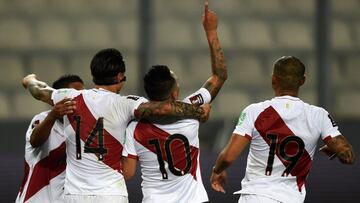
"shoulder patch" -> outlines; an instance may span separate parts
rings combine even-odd
[[[246,117],[246,113],[244,112],[242,112],[239,118],[237,125],[241,125],[244,121]]]

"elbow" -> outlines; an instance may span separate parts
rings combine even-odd
[[[226,69],[226,65],[225,68],[220,70],[216,73],[216,75],[220,81],[225,82],[227,80],[228,76],[227,70]]]
[[[36,142],[36,138],[35,140],[33,137],[33,136],[30,137],[30,141],[29,141],[31,145],[33,148],[37,148],[41,146],[41,142],[40,144],[37,140]]]

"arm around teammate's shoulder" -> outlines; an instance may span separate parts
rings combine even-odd
[[[178,120],[185,119],[196,119],[201,122],[205,122],[208,120],[211,108],[209,104],[205,104],[201,106],[198,106],[178,101],[161,101],[157,102],[153,101],[152,102],[148,102],[140,104],[140,106],[135,110],[134,114],[137,119],[145,119],[155,123],[165,124],[174,122]]]

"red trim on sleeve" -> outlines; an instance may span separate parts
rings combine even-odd
[[[323,139],[324,140],[322,141],[326,143],[331,140],[333,138],[329,135],[327,136]]]
[[[246,134],[245,135],[244,137],[248,139],[250,142],[252,139],[252,137],[250,135]]]
[[[136,155],[129,154],[128,153],[127,158],[130,158],[138,160],[140,158]]]

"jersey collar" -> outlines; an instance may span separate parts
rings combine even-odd
[[[300,98],[287,95],[283,96],[278,96],[273,99],[285,99],[289,100],[298,101],[300,100]]]

